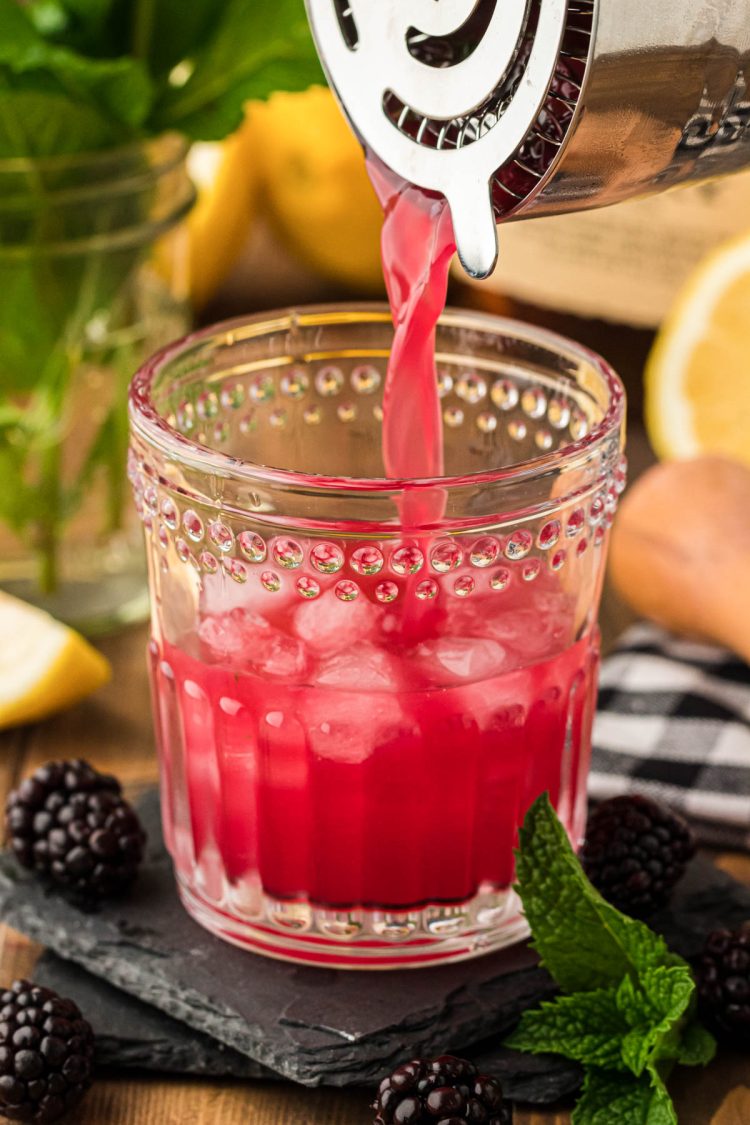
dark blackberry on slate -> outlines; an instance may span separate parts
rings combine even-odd
[[[137,815],[122,796],[120,784],[114,777],[103,775],[82,760],[50,762],[39,769],[10,794],[6,808],[6,826],[9,842],[19,862],[68,892],[77,902],[92,903],[122,891],[134,880],[143,855],[145,835]]]
[[[13,983],[10,989],[0,993],[0,1114],[11,1121],[49,1123],[57,1121],[78,1105],[91,1083],[95,1036],[74,1002],[60,997],[52,991],[21,980]]]
[[[726,1042],[746,1049],[750,1048],[750,923],[739,931],[718,930],[710,934],[701,953],[693,962],[698,994],[699,1012],[706,1025]]]
[[[375,1125],[461,1125],[465,1122],[481,1123],[485,1125],[510,1125],[510,1107],[503,1099],[501,1085],[496,1079],[479,1074],[476,1066],[469,1061],[446,1055],[431,1059],[415,1059],[399,1067],[390,1075],[382,1080],[373,1108],[376,1112]]]
[[[667,903],[673,889],[684,873],[687,864],[695,853],[695,841],[690,828],[684,820],[668,808],[642,795],[634,794],[614,798],[598,805],[589,818],[581,859],[586,874],[605,899],[624,913],[641,918],[647,917]]]

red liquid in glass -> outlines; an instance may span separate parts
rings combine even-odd
[[[246,607],[203,619],[195,649],[167,645],[153,656],[154,690],[160,709],[165,794],[174,803],[165,820],[174,827],[169,843],[180,869],[192,875],[196,863],[208,888],[214,878],[238,882],[258,876],[265,892],[282,899],[305,899],[324,906],[406,907],[430,903],[460,903],[482,888],[504,888],[511,882],[516,829],[532,799],[548,789],[566,824],[580,830],[596,667],[596,640],[590,636],[570,645],[570,606],[551,578],[540,575],[532,587],[477,595],[435,613],[430,629],[416,645],[393,639],[388,608],[362,597],[353,605],[338,601],[332,587],[309,604],[290,598],[270,616],[264,599],[262,617]],[[503,598],[503,615],[498,617],[491,602]]]
[[[256,584],[226,592],[230,583],[220,575],[206,578],[197,631],[176,645],[152,646],[152,671],[163,765],[168,839],[179,872],[217,901],[254,886],[279,899],[308,901],[324,907],[408,908],[428,904],[461,904],[481,892],[509,887],[517,828],[533,798],[548,789],[572,836],[582,828],[597,658],[596,633],[579,638],[574,601],[548,567],[527,584],[516,575],[508,586],[500,557],[486,571],[459,559],[450,577],[473,585],[471,595],[419,599],[418,585],[431,577],[429,554],[439,539],[445,492],[436,488],[406,491],[401,506],[402,542],[420,563],[392,608],[375,593],[389,573],[358,577],[359,598],[347,604],[333,590],[342,575],[320,576],[321,594],[304,602],[289,583],[272,597]],[[396,331],[384,398],[383,447],[387,475],[403,480],[439,476],[443,468],[442,428],[435,370],[435,324],[444,306],[454,236],[445,203],[397,182],[382,167],[371,165],[371,175],[384,207],[383,260]]]

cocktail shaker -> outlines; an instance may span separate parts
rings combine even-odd
[[[366,148],[405,180],[445,196],[450,205],[459,253],[466,270],[475,277],[487,276],[497,260],[497,221],[599,207],[690,181],[720,176],[750,165],[750,0],[305,0],[323,66],[347,116]]]

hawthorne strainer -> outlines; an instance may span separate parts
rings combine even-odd
[[[352,125],[366,147],[406,181],[443,194],[450,204],[460,258],[468,272],[480,278],[491,271],[497,256],[496,220],[604,205],[691,178],[704,178],[739,169],[750,161],[747,79],[750,32],[747,4],[685,0],[677,5],[635,0],[421,0],[305,0],[318,48],[332,85]]]

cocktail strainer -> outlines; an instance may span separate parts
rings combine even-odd
[[[704,178],[739,169],[750,162],[748,74],[750,55],[750,3],[731,0],[547,0],[306,0],[316,42],[331,84],[362,143],[405,180],[445,196],[450,205],[460,257],[467,271],[478,278],[491,272],[497,256],[496,220],[600,206],[688,179]]]

